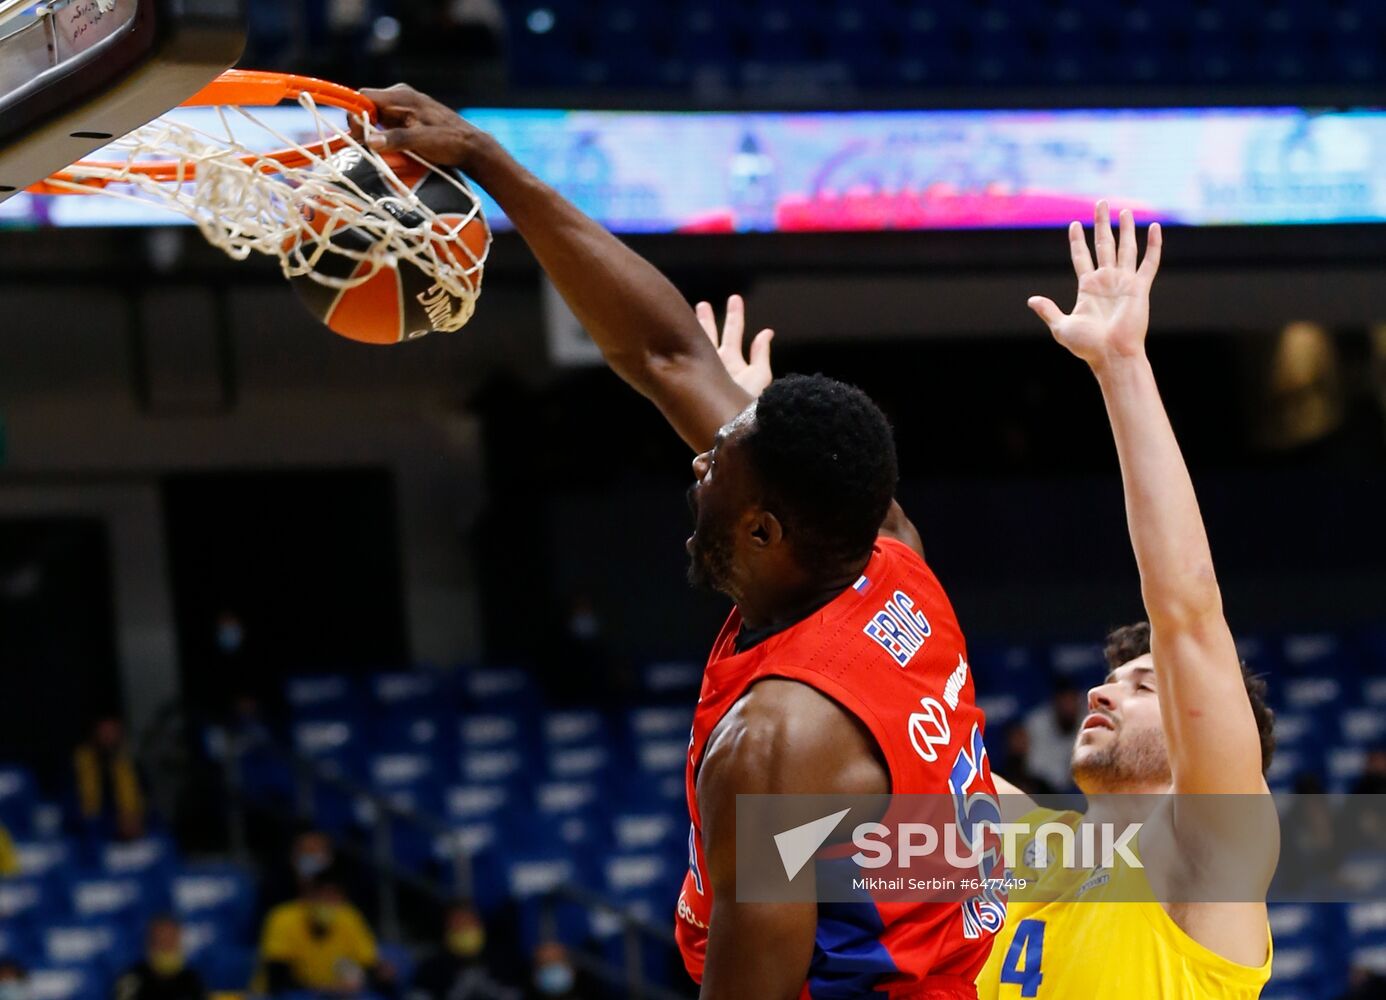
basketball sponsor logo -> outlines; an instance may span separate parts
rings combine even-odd
[[[454,310],[452,297],[440,284],[436,283],[427,290],[416,297],[420,305],[424,308],[433,329],[442,332],[448,332],[456,328],[457,315]]]
[[[927,762],[935,762],[938,758],[938,748],[947,746],[952,736],[946,711],[938,701],[932,698],[923,698],[920,703],[923,711],[911,714],[908,727],[911,744],[920,758]]]
[[[960,654],[958,660],[958,665],[946,681],[944,692],[944,700],[950,709],[956,710],[959,705],[961,692],[966,683],[968,669],[968,665],[964,657]]]

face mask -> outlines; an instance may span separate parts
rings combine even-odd
[[[485,942],[484,931],[479,927],[469,927],[464,929],[450,932],[447,938],[447,944],[450,952],[456,956],[464,958],[473,958],[483,950]]]
[[[217,628],[217,643],[220,650],[224,653],[233,653],[239,650],[243,641],[243,628],[237,624],[230,623],[221,625]]]
[[[180,951],[170,952],[151,952],[147,958],[149,966],[158,976],[166,978],[177,975],[184,967],[184,958]]]
[[[327,869],[330,864],[330,859],[321,855],[313,854],[303,854],[295,857],[293,862],[295,870],[299,877],[305,880],[312,878]]]
[[[574,987],[575,975],[571,967],[560,963],[554,963],[540,967],[535,974],[535,984],[539,991],[545,995],[552,996],[558,996],[568,992]]]
[[[22,980],[14,979],[0,982],[0,1000],[28,1000],[28,989]]]

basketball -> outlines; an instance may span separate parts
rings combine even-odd
[[[469,318],[481,280],[479,260],[483,259],[490,236],[474,196],[455,169],[429,166],[409,156],[389,154],[383,158],[398,180],[377,169],[371,158],[349,147],[336,154],[332,162],[348,183],[339,185],[344,201],[361,201],[352,184],[404,227],[414,229],[428,225],[423,215],[408,208],[409,195],[414,195],[437,216],[430,226],[436,235],[426,244],[444,266],[450,267],[473,294],[468,300],[455,295],[410,260],[387,256],[384,265],[360,257],[373,251],[378,238],[363,227],[343,224],[324,195],[303,207],[304,230],[290,253],[306,262],[320,276],[347,282],[365,279],[346,288],[333,287],[303,273],[290,279],[300,298],[327,327],[345,338],[368,344],[393,344],[422,337],[430,333],[457,331]],[[318,252],[323,238],[338,252]]]

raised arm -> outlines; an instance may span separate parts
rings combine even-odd
[[[1101,387],[1119,456],[1125,492],[1128,523],[1140,575],[1145,606],[1151,625],[1157,689],[1176,793],[1255,793],[1265,791],[1257,726],[1243,680],[1238,654],[1223,609],[1208,541],[1190,476],[1159,394],[1144,347],[1149,315],[1149,292],[1159,264],[1163,237],[1158,223],[1150,227],[1145,260],[1139,264],[1135,224],[1129,211],[1121,214],[1119,243],[1114,239],[1106,201],[1096,211],[1096,267],[1079,223],[1073,223],[1069,233],[1072,257],[1079,284],[1077,304],[1067,316],[1049,299],[1035,297],[1028,302],[1063,346],[1090,365]]]
[[[658,270],[519,164],[492,137],[461,119],[453,110],[406,85],[362,92],[377,105],[382,131],[369,134],[368,141],[375,150],[409,150],[432,162],[461,168],[497,200],[563,298],[601,350],[611,368],[658,407],[682,438],[698,453],[710,448],[718,429],[737,415],[752,399],[728,374],[686,301]]]

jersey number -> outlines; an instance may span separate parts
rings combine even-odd
[[[1006,984],[1018,984],[1021,988],[1021,996],[1025,998],[1036,997],[1042,981],[1043,944],[1045,924],[1042,920],[1024,919],[1018,925],[1013,940],[1002,964],[1000,982]]]

